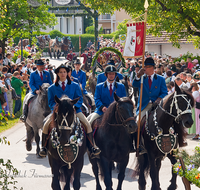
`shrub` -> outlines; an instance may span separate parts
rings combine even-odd
[[[16,62],[18,55],[21,55],[21,50],[18,50],[18,51],[14,53],[14,57],[12,59],[14,63]],[[27,58],[29,54],[30,53],[25,50],[23,50],[23,57]]]

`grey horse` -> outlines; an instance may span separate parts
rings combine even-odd
[[[43,83],[39,90],[39,94],[34,96],[29,102],[28,105],[29,105],[28,109],[28,113],[27,118],[25,122],[25,124],[27,132],[26,147],[27,151],[31,151],[32,149],[32,142],[34,137],[35,137],[35,141],[37,145],[36,154],[38,158],[40,158],[39,154],[40,150],[39,141],[40,143],[39,128],[40,130],[43,126],[43,121],[45,117],[51,113],[51,111],[48,105],[48,98],[47,94],[48,88],[50,85],[47,83]]]

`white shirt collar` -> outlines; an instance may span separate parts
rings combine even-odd
[[[42,73],[43,76],[43,71],[40,71],[37,69],[38,74],[40,75]]]
[[[112,84],[112,90],[114,87],[114,80],[113,83],[109,83],[108,80],[106,80],[109,91],[110,89],[110,84]]]
[[[67,84],[68,80],[67,79],[63,82],[65,82],[65,87]],[[62,83],[59,79],[59,82],[58,82],[61,87],[62,87]]]
[[[155,74],[154,72],[151,76],[151,80],[152,82]],[[149,77],[148,74],[147,77]]]

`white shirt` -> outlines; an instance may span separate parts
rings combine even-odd
[[[155,74],[154,72],[151,76],[151,80],[153,83],[153,79]],[[141,79],[137,77],[137,76],[136,74],[136,80],[140,80]],[[149,76],[147,75],[146,75],[147,77]]]
[[[200,96],[198,95],[200,95],[198,91],[194,91],[193,93],[192,91],[192,94],[195,100]]]
[[[61,86],[62,89],[62,82],[59,80],[58,84]],[[63,82],[65,82],[65,87],[66,87],[68,80],[67,79]]]
[[[24,74],[27,70],[27,68],[26,67],[22,67],[22,70],[21,70]]]
[[[41,72],[43,77],[43,71],[39,71],[37,68],[37,71],[40,77],[41,76]]]
[[[16,64],[20,64],[21,60],[21,58],[17,58],[16,63]]]
[[[107,79],[106,83],[107,82],[108,89],[110,90],[110,84],[112,84],[112,91],[114,88],[114,81],[113,83],[109,83]]]

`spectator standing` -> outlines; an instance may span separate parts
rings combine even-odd
[[[14,114],[16,114],[19,110],[20,112],[21,107],[21,96],[23,84],[22,80],[20,79],[20,75],[18,71],[15,71],[13,74],[13,76],[11,80],[11,84],[14,89],[15,89],[16,93],[20,98],[20,99],[16,100],[15,103]]]
[[[194,66],[192,62],[191,63],[191,58],[189,56],[187,59],[188,64],[187,68],[191,71]]]
[[[89,40],[89,43],[88,41],[87,45],[88,50],[92,44],[91,40]]]

